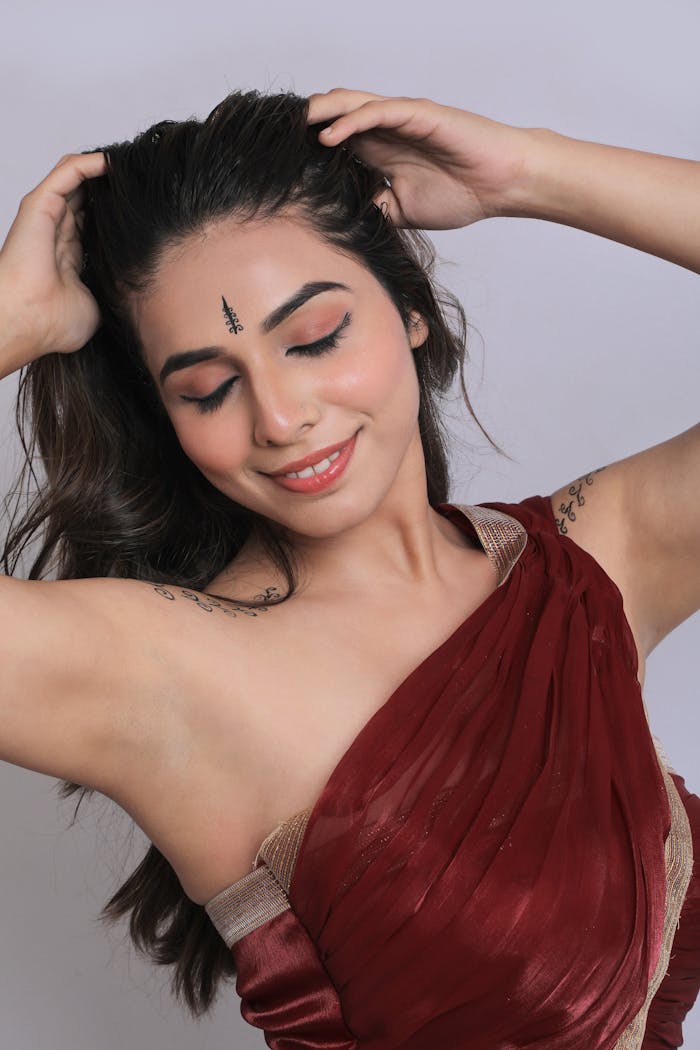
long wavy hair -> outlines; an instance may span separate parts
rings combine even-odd
[[[426,466],[428,499],[432,506],[449,500],[448,440],[440,405],[458,373],[465,404],[492,447],[498,448],[473,413],[464,378],[468,322],[458,301],[434,282],[435,252],[424,233],[397,229],[372,200],[384,177],[360,161],[348,147],[328,148],[318,142],[319,126],[307,125],[308,100],[291,93],[267,94],[251,91],[230,93],[204,120],[161,121],[128,141],[106,145],[107,173],[86,183],[82,278],[99,303],[103,324],[86,345],[72,354],[49,354],[22,368],[15,416],[26,460],[9,500],[9,529],[2,556],[4,572],[11,576],[31,549],[28,579],[108,577],[133,578],[202,590],[235,557],[252,530],[287,582],[286,600],[299,584],[294,555],[277,525],[227,498],[204,477],[183,452],[146,366],[137,334],[126,310],[127,296],[146,292],[156,277],[162,252],[212,223],[232,216],[242,221],[290,212],[335,248],[350,254],[370,271],[389,294],[407,328],[411,309],[421,312],[430,333],[414,359],[420,391],[419,425]],[[210,1010],[222,980],[235,978],[234,959],[201,906],[187,896],[170,864],[153,844],[139,865],[107,903],[98,916],[109,923],[129,914],[129,933],[138,951],[160,965],[172,966],[172,992],[196,1018]],[[84,797],[95,789],[60,780],[59,797],[80,793],[73,820]],[[255,609],[261,602],[241,599],[237,604]]]

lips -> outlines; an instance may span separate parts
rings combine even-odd
[[[352,460],[358,437],[359,430],[344,447],[330,454],[333,458],[328,457],[326,466],[321,473],[316,474],[316,467],[312,465],[299,473],[286,473],[270,476],[271,483],[299,496],[311,498],[334,488],[339,484]]]
[[[330,446],[325,447],[314,452],[299,460],[292,461],[273,472],[264,472],[273,477],[288,473],[301,471],[307,467],[312,466],[326,458],[335,452],[344,448],[353,438],[350,438]]]

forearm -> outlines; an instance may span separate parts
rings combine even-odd
[[[633,247],[700,273],[700,162],[573,139],[546,129],[531,129],[534,146],[528,175],[501,211],[503,215],[537,218],[568,225]]]

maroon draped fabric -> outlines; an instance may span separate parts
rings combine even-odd
[[[665,900],[664,843],[671,824],[669,804],[636,677],[636,653],[618,589],[590,556],[556,529],[548,499],[536,495],[518,504],[485,504],[518,519],[528,531],[527,543],[507,580],[410,674],[361,730],[334,770],[309,816],[289,891],[290,908],[241,938],[233,947],[243,1017],[265,1030],[267,1044],[277,1050],[360,1047],[375,1050],[609,1050],[643,1005],[661,948]],[[679,1045],[680,1023],[700,987],[700,893],[696,869],[681,916],[669,969],[650,1010],[645,1050]],[[700,851],[700,801],[674,777],[694,826],[696,857]],[[436,509],[472,537],[475,528],[457,507],[445,503]]]

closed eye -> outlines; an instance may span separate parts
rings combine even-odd
[[[203,413],[215,411],[222,403],[228,391],[239,377],[235,376],[227,380],[211,394],[205,397],[199,398],[181,394],[180,397],[183,401],[190,402],[194,402],[198,411]]]
[[[288,348],[288,353],[295,353],[300,355],[317,356],[330,352],[337,347],[344,331],[351,323],[352,317],[348,311],[339,326],[330,334],[312,343]],[[209,395],[199,398],[181,394],[180,397],[183,401],[195,403],[197,412],[203,413],[215,411],[223,402],[229,390],[239,377],[235,376],[228,379]]]
[[[343,330],[348,327],[352,319],[350,313],[346,313],[339,326],[331,333],[327,336],[312,343],[294,347],[290,347],[288,352],[294,352],[300,354],[319,355],[336,348],[341,337]]]

